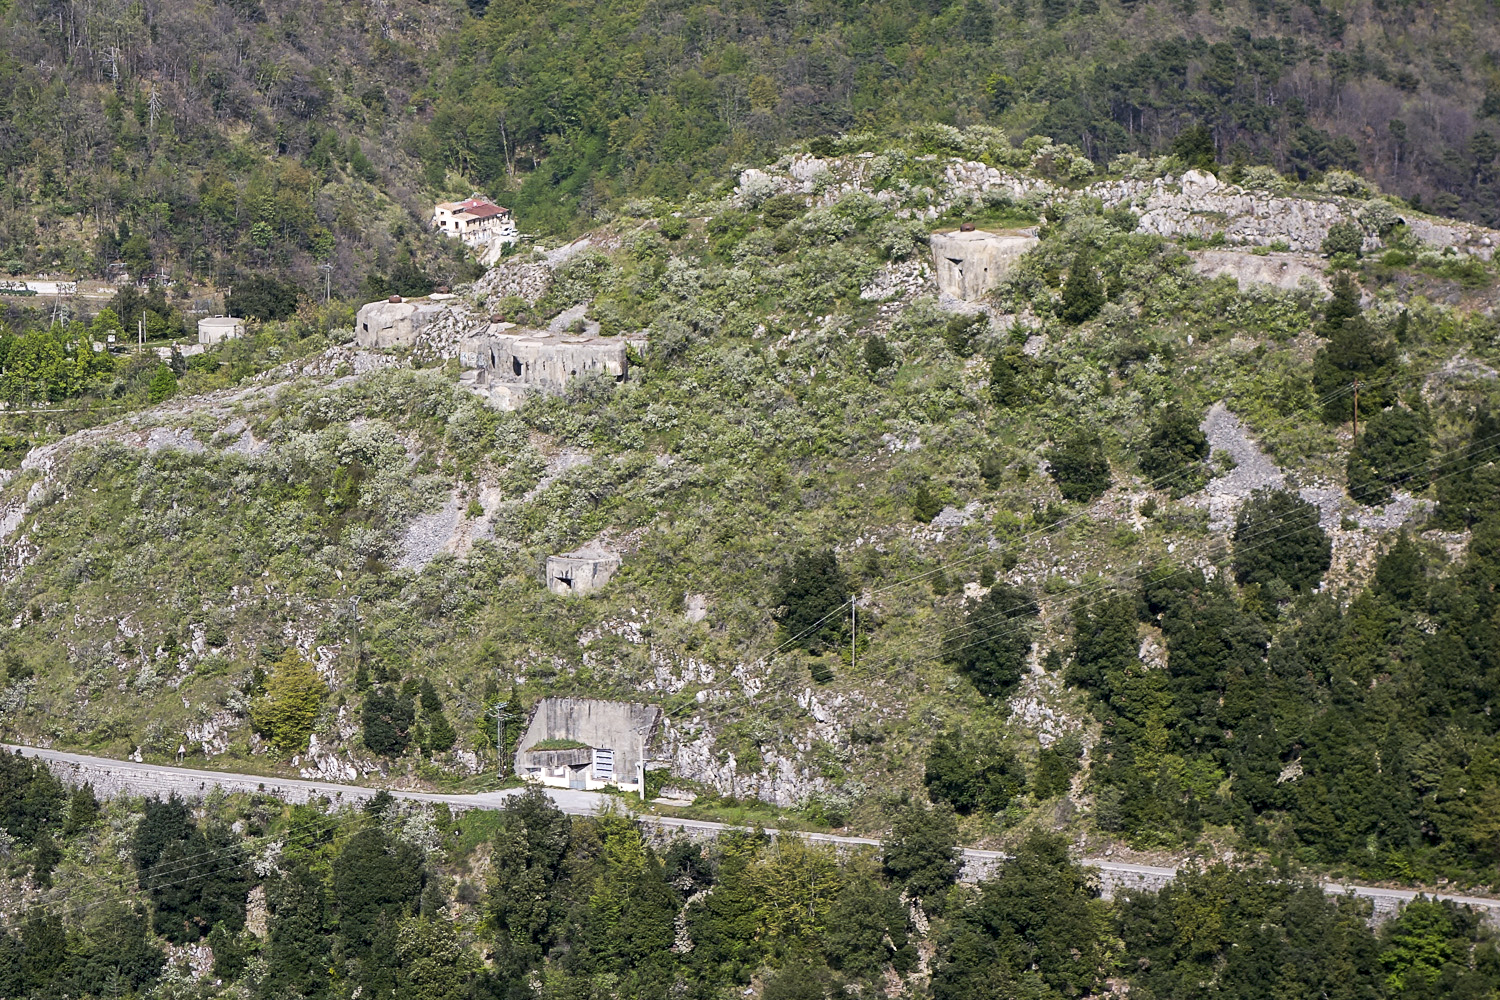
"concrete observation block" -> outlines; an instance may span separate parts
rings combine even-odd
[[[619,554],[600,550],[580,550],[572,553],[549,556],[546,563],[546,581],[549,590],[558,595],[579,595],[589,593],[604,586],[620,568],[622,561]]]
[[[418,334],[445,312],[446,308],[441,302],[425,300],[404,300],[393,295],[392,299],[368,303],[359,309],[356,319],[355,332],[358,345],[364,348],[410,347],[414,345]]]
[[[938,284],[943,293],[970,303],[980,300],[1006,277],[1019,258],[1039,242],[1037,235],[1024,231],[990,231],[974,229],[933,232],[930,241]]]

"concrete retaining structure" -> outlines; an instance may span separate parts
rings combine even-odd
[[[556,697],[542,699],[537,705],[515,756],[515,774],[550,786],[577,789],[595,789],[610,786],[639,790],[640,772],[646,746],[661,720],[661,710],[656,706],[636,703]],[[548,740],[573,741],[585,747],[537,751],[531,748]]]

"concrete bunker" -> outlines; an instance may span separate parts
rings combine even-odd
[[[595,549],[587,549],[548,557],[546,564],[546,577],[548,589],[558,595],[579,595],[589,593],[604,586],[620,568],[622,561],[619,554]]]
[[[386,300],[368,303],[359,309],[356,319],[355,333],[358,346],[366,348],[412,347],[415,343],[418,333],[442,314],[446,308],[442,303],[419,299],[403,300],[393,296],[394,301]]]
[[[991,231],[973,230],[936,232],[930,237],[937,282],[944,293],[964,301],[977,301],[1000,284],[1020,257],[1039,242],[1037,236],[1028,231]]]
[[[587,333],[568,333],[520,328],[508,322],[493,322],[481,331],[464,339],[459,346],[459,360],[467,369],[461,380],[492,405],[504,409],[514,409],[530,389],[560,389],[575,378],[590,374],[603,374],[623,382],[628,372],[627,341],[619,337],[608,337]]]
[[[516,775],[526,780],[557,788],[596,789],[613,786],[640,792],[643,779],[647,745],[661,722],[661,710],[655,706],[637,703],[558,697],[543,698],[534,709],[527,729],[521,740],[514,761]]]

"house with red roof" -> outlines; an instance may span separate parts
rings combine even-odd
[[[509,209],[475,195],[462,201],[436,204],[433,211],[432,224],[437,232],[460,239],[468,245],[475,246],[493,243],[513,243],[520,237]]]

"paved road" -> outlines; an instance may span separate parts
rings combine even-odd
[[[76,282],[48,280],[22,279],[13,279],[12,284],[24,287],[40,296],[54,296],[79,294],[88,298],[111,298],[114,292],[93,288],[87,288],[80,291]]]
[[[49,762],[63,772],[73,770],[81,779],[93,781],[101,794],[179,794],[192,797],[215,787],[232,792],[260,791],[299,802],[322,796],[334,802],[356,804],[376,794],[377,788],[315,781],[193,769],[116,760],[26,746],[0,745],[28,756]],[[1130,864],[1102,858],[1085,858],[1083,863],[1098,869],[1107,888],[1158,887],[1173,878],[1177,868]],[[520,790],[515,788],[481,793],[447,794],[388,787],[392,796],[426,803],[444,803],[459,809],[497,809]],[[547,793],[562,812],[574,815],[593,815],[622,803],[621,797],[596,792],[548,788]],[[1329,882],[1324,888],[1332,894],[1350,894],[1371,900],[1378,913],[1392,913],[1417,896],[1417,891]],[[721,823],[641,813],[639,819],[663,828],[709,836],[738,827]],[[876,839],[797,831],[796,835],[813,842],[852,846],[879,846]],[[1500,919],[1500,900],[1440,893],[1427,894],[1487,911],[1492,919]],[[1000,852],[964,849],[965,862],[970,871],[983,872],[1004,858]]]

